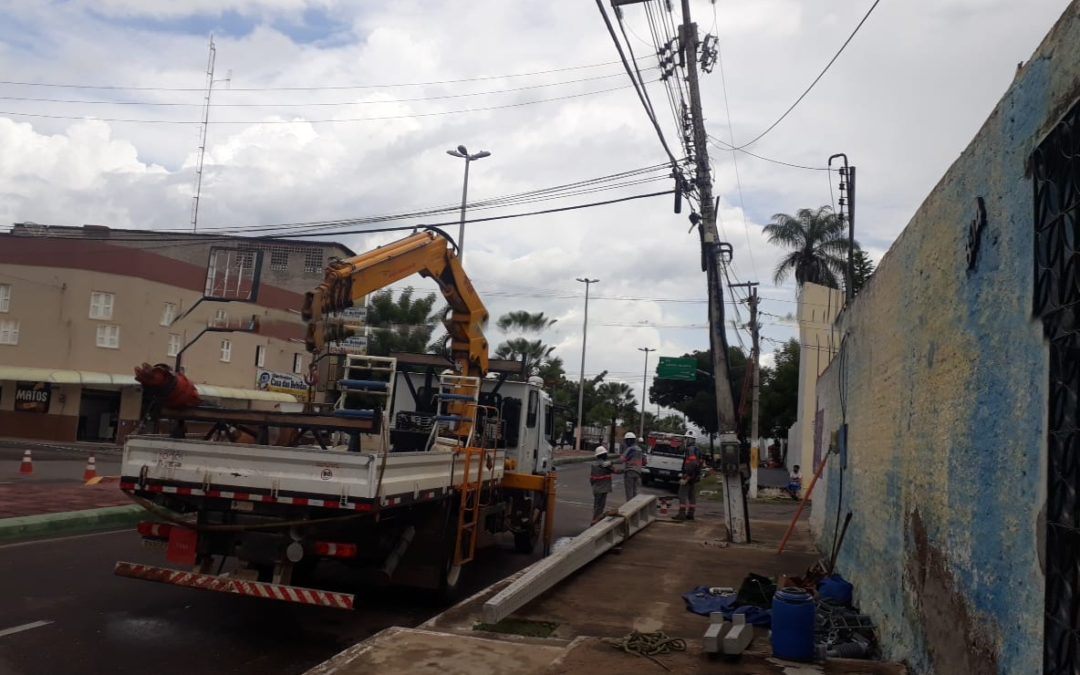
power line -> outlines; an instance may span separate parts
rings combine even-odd
[[[663,133],[642,90],[646,84],[638,82],[624,53],[613,26],[601,0],[596,0],[596,3],[626,72],[631,80],[639,99],[647,114],[669,159],[674,167],[678,164],[678,161],[670,150]]]
[[[243,124],[247,125],[266,124],[294,124],[343,123],[420,118],[515,108],[542,103],[573,99],[625,89],[626,85],[609,88],[507,104],[424,113],[346,118],[274,120],[210,120],[209,124]],[[177,120],[114,118],[91,116],[79,116],[16,112],[12,111],[0,111],[0,115],[8,116],[47,119],[98,121],[118,123],[165,124],[199,124],[200,120]]]
[[[737,154],[733,149],[731,153],[740,203],[741,217],[748,246],[747,251],[750,257],[751,265],[755,278],[759,277],[753,252],[753,247],[750,240],[749,229],[746,219],[746,210],[738,164]],[[730,111],[729,100],[726,85],[726,79],[719,39],[717,36],[715,43],[716,47],[717,61],[720,72],[724,105],[728,128],[732,146],[734,149],[734,134],[733,127],[734,123]]]
[[[816,171],[830,171],[829,167],[817,167],[798,164],[770,158],[744,149],[739,147],[734,147],[731,143],[724,141],[709,134],[708,136],[720,149],[740,152],[764,161],[792,168]]]
[[[479,223],[564,212],[674,194],[673,189],[616,198],[600,201],[555,208],[481,218],[467,219],[466,223]],[[274,235],[274,239],[290,239],[314,236],[335,235],[359,235],[446,227],[459,224],[461,220],[455,220],[428,224],[374,228],[358,230],[343,230],[331,232],[309,233],[290,233]],[[127,238],[108,235],[104,236],[86,236],[80,233],[76,236],[51,236],[46,238],[94,241],[163,242],[166,238],[158,237]],[[177,237],[182,242],[192,243],[199,238],[198,234],[185,237]],[[205,242],[221,241],[221,234],[205,238]]]
[[[617,60],[600,63],[565,67],[521,73],[483,76],[443,80],[418,82],[351,85],[342,85],[267,87],[231,87],[229,91],[236,92],[271,91],[321,91],[412,87],[462,83],[467,82],[527,77],[546,74],[602,67],[621,63]],[[93,85],[69,83],[35,82],[0,80],[0,85],[96,90],[161,91],[184,92],[201,92],[204,88],[180,87],[155,87],[124,85]]]
[[[288,103],[211,103],[210,108],[219,108],[326,107],[404,103],[441,100],[500,94],[567,85],[585,82],[622,77],[621,73],[612,74],[548,83],[536,84],[510,88],[461,93],[377,100]],[[0,95],[0,100],[27,102],[97,105],[164,107],[204,107],[205,103],[168,101],[162,102],[141,100],[131,101],[35,97]],[[656,70],[656,66],[646,67],[645,71]],[[237,90],[219,90],[218,94]]]
[[[800,102],[804,99],[840,56],[880,2],[880,0],[874,0],[871,6],[842,45],[817,76],[795,101],[789,106],[785,112],[763,131],[751,140],[734,149],[742,149],[754,144],[770,132],[785,119]]]

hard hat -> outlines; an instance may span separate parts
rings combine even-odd
[[[633,440],[637,438],[637,436],[632,432],[627,432],[624,436],[624,440]]]
[[[599,456],[607,454],[607,449],[601,445],[596,448],[594,452],[594,456],[600,457]]]

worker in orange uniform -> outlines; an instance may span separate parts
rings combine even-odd
[[[679,500],[679,511],[672,519],[677,521],[694,520],[696,507],[697,485],[701,478],[702,472],[702,463],[700,452],[695,443],[689,443],[686,451],[680,476],[678,496]]]
[[[598,446],[594,453],[594,461],[591,465],[591,470],[589,479],[594,497],[593,519],[590,524],[594,524],[602,518],[605,511],[607,496],[612,490],[612,480],[614,468],[608,457],[607,449],[603,446]]]

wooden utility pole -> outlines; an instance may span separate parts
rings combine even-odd
[[[703,252],[705,259],[708,286],[710,341],[713,363],[714,387],[716,396],[718,428],[721,434],[736,431],[736,419],[733,395],[730,384],[725,333],[724,298],[720,266],[720,246],[716,224],[716,209],[713,196],[711,175],[708,158],[707,139],[701,103],[698,67],[698,38],[697,25],[691,21],[690,0],[682,0],[682,22],[679,33],[686,66],[688,91],[693,129],[696,170],[695,183],[699,196]],[[732,541],[739,543],[748,542],[748,521],[741,476],[727,473],[725,477],[725,500],[726,524]]]
[[[760,336],[757,310],[760,299],[757,293],[758,282],[729,284],[733,287],[746,287],[750,291],[746,301],[749,307],[750,315],[749,327],[751,332],[752,344],[751,364],[752,368],[752,398],[750,439],[751,443],[749,493],[751,498],[756,498],[758,490],[757,477],[761,453],[761,442],[759,430],[760,374]]]

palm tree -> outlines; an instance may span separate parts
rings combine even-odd
[[[773,222],[763,227],[769,242],[792,250],[778,264],[774,273],[774,283],[781,284],[793,270],[796,281],[800,286],[807,282],[815,283],[834,288],[840,288],[840,280],[846,276],[846,256],[848,241],[843,219],[827,205],[817,209],[801,209],[794,215],[779,213],[772,217]]]
[[[374,293],[369,297],[367,317],[367,322],[371,329],[368,344],[368,354],[385,356],[392,352],[425,352],[440,316],[432,311],[436,301],[436,295],[431,293],[421,297],[414,297],[414,288],[406,287],[395,300],[392,290],[388,289]]]
[[[545,316],[544,312],[532,313],[521,310],[519,311],[512,311],[502,315],[498,320],[496,324],[499,330],[503,332],[507,332],[511,329],[516,329],[523,332],[539,332],[553,325],[557,320]]]
[[[562,360],[551,356],[555,346],[549,346],[540,339],[531,340],[523,336],[517,336],[500,343],[495,350],[495,357],[516,360],[524,359],[526,375],[535,375],[554,360],[558,360],[558,368],[561,372]],[[497,328],[504,333],[512,331],[523,333],[539,333],[553,325],[558,320],[545,316],[544,312],[532,313],[522,310],[508,312],[500,316],[496,323]]]

